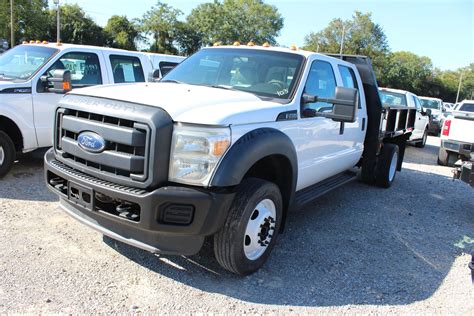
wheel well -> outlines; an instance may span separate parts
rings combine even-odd
[[[20,130],[16,124],[11,120],[8,118],[4,116],[0,116],[0,130],[1,130],[7,134],[12,140],[15,146],[16,151],[21,151],[23,148],[23,138]]]
[[[290,202],[292,194],[293,170],[289,159],[282,155],[271,155],[273,156],[268,156],[256,162],[245,175],[244,178],[254,177],[269,181],[276,184],[279,188],[282,195],[284,209],[283,210],[283,227],[286,214],[290,206]]]

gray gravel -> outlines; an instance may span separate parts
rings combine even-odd
[[[159,257],[111,240],[75,221],[60,210],[55,196],[47,191],[43,183],[42,160],[36,155],[27,155],[0,184],[0,312],[67,313],[127,312],[140,313],[214,312],[281,313],[411,313],[430,312],[468,315],[474,310],[474,293],[467,264],[474,249],[474,190],[462,182],[451,182],[451,168],[436,166],[438,138],[430,137],[424,149],[408,148],[403,172],[398,174],[394,186],[387,190],[371,187],[357,182],[349,184],[326,195],[309,207],[291,214],[286,231],[281,237],[268,263],[256,275],[240,278],[223,271],[211,257],[210,246],[200,254],[190,258],[166,256]]]

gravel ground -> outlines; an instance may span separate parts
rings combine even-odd
[[[439,139],[431,136],[425,149],[408,148],[403,172],[399,173],[393,188],[385,190],[354,182],[329,193],[307,208],[291,214],[286,230],[265,267],[253,275],[241,279],[222,270],[212,258],[209,246],[200,254],[190,258],[166,256],[160,257],[111,240],[75,221],[59,209],[56,197],[44,187],[42,169],[42,160],[34,155],[27,155],[0,184],[0,313],[89,313],[130,312],[145,313],[212,312],[235,313],[409,313],[472,314],[474,310],[474,289],[467,266],[474,248],[474,190],[464,183],[450,181],[451,169],[435,165]]]

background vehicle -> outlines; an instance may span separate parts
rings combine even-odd
[[[420,102],[424,109],[430,110],[430,114],[429,116],[430,120],[429,125],[429,133],[438,136],[440,133],[442,125],[441,126],[442,114],[444,109],[442,100],[437,98],[423,97],[419,97]]]
[[[7,49],[8,51],[9,46],[8,41],[4,39],[0,39],[0,54],[6,51]]]
[[[474,100],[463,100],[458,106],[444,121],[443,127],[441,133],[441,143],[438,156],[438,164],[443,165],[454,166],[455,162],[460,158],[463,160],[469,160],[472,149],[474,146]]]
[[[67,69],[71,73],[73,89],[103,84],[142,82],[149,81],[155,67],[168,67],[173,63],[177,65],[184,57],[150,54],[100,47],[64,44],[36,43],[34,44],[20,45],[4,53],[0,57],[0,144],[3,144],[3,159],[0,159],[0,177],[6,174],[14,161],[17,152],[27,152],[39,148],[52,146],[52,131],[55,107],[62,95],[51,92],[52,83],[47,81],[53,74],[54,70],[61,69]],[[166,61],[166,65],[161,64]]]
[[[414,126],[417,110],[406,107],[382,106],[370,60],[362,56],[344,56],[343,60],[316,53],[280,48],[250,46],[207,47],[185,60],[157,83],[88,88],[71,92],[62,99],[57,111],[54,147],[45,154],[45,177],[48,188],[60,197],[60,205],[70,215],[108,236],[151,252],[186,255],[195,254],[200,250],[206,237],[213,236],[215,257],[225,269],[238,274],[249,274],[261,267],[269,256],[277,236],[284,226],[289,210],[299,208],[325,193],[356,178],[355,166],[360,167],[360,176],[363,181],[383,187],[390,187],[402,165],[406,142]]]
[[[391,106],[406,106],[412,108],[416,108],[416,118],[413,132],[409,140],[414,143],[416,147],[422,148],[425,146],[428,134],[429,116],[424,108],[422,107],[418,98],[415,94],[407,91],[394,89],[384,88],[379,88],[381,96],[382,103]]]

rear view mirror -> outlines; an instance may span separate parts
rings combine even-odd
[[[426,109],[425,113],[427,114],[425,115],[431,116],[432,114],[432,110],[430,109]]]
[[[53,88],[49,88],[49,92],[52,92],[60,94],[64,94],[72,90],[71,79],[71,74],[69,70],[63,69],[55,69],[52,77],[47,78],[47,81],[53,83]]]
[[[325,102],[333,104],[332,112],[329,113],[325,112],[318,112],[312,109],[306,109],[302,112],[305,116],[309,116],[316,117],[314,116],[330,118],[335,121],[342,122],[355,122],[356,118],[356,111],[358,106],[358,102],[359,98],[357,89],[341,87],[336,87],[335,92],[335,98],[323,98],[307,94],[302,94],[302,103],[304,104],[318,102]]]

